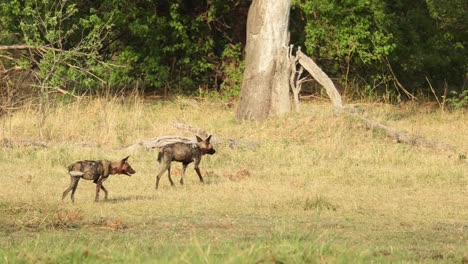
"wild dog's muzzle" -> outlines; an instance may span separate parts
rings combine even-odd
[[[212,155],[216,153],[215,149],[212,148],[210,149],[206,152],[207,154]]]
[[[131,175],[136,173],[136,171],[131,168],[128,170],[124,171],[124,174],[128,176],[132,176]]]

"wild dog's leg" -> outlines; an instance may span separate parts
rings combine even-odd
[[[69,186],[63,193],[62,200],[65,198],[68,193],[68,192],[72,190],[74,185],[74,177],[71,176],[70,179],[71,177],[71,182]]]
[[[180,180],[180,184],[183,185],[184,185],[184,178],[183,180],[186,170],[186,169],[189,163],[183,163],[183,168],[182,175]]]
[[[108,198],[108,192],[104,186],[103,186],[101,182],[101,188],[104,192],[105,196],[105,200],[109,199]]]
[[[195,165],[194,163],[195,169],[195,170],[197,174],[199,177],[201,183],[204,183],[204,181],[200,171],[199,166],[201,160],[199,159],[197,160],[195,160]]]
[[[106,177],[101,177],[96,183],[96,193],[95,202],[98,202],[99,200],[99,193],[101,189],[104,191],[105,195],[105,200],[107,200],[107,197],[108,193],[104,186],[103,187],[103,182],[108,178]]]
[[[77,182],[78,184],[79,177],[70,176],[71,181],[69,186],[63,193],[62,200],[66,197],[69,192],[74,189],[76,190]],[[73,197],[72,200],[73,202]]]
[[[75,193],[76,189],[77,189],[78,183],[80,179],[80,177],[75,177],[75,180],[71,195],[71,199],[74,204],[75,200],[74,197]]]
[[[170,166],[170,162],[171,161],[167,162],[165,160],[161,160],[163,161],[160,161],[160,170],[156,178],[156,187],[154,188],[158,189],[159,183],[159,181],[161,177],[168,168]]]
[[[197,173],[197,174],[199,177],[201,183],[205,183],[204,182],[203,178],[200,172],[200,170],[197,166],[197,168],[195,168],[195,170]]]
[[[169,163],[168,167],[167,171],[168,169],[168,177],[172,187],[173,186],[174,186],[173,180],[171,178],[171,163]]]
[[[99,200],[99,194],[102,184],[102,183],[98,181],[96,184],[96,189],[95,202],[98,202]]]

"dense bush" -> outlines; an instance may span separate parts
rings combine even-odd
[[[96,91],[103,88],[120,90],[138,88],[147,92],[178,94],[217,94],[224,98],[238,97],[242,78],[246,20],[250,0],[197,0],[193,1],[115,0],[94,1],[62,0],[15,0],[0,3],[0,45],[26,44],[51,48],[33,52],[26,50],[1,52],[0,60],[3,73],[16,66],[33,71],[42,80],[41,87],[56,87],[77,92]],[[342,88],[342,92],[349,97],[381,97],[405,99],[405,91],[415,95],[433,96],[430,85],[438,96],[463,93],[467,70],[467,3],[462,0],[451,1],[355,0],[340,1],[334,0],[293,0],[291,16],[291,43],[304,48]]]

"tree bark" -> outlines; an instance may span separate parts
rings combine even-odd
[[[289,92],[289,71],[288,51],[289,33],[288,29],[291,0],[253,0],[249,10],[247,22],[247,39],[245,51],[245,68],[242,87],[240,103],[237,111],[237,118],[243,120],[263,120],[270,116],[275,116],[290,112],[291,106]]]

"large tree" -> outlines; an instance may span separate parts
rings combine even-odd
[[[291,108],[289,92],[289,66],[288,53],[289,33],[288,29],[291,0],[277,0],[273,1],[265,0],[253,0],[249,10],[247,22],[247,38],[245,52],[245,68],[242,86],[240,105],[237,110],[237,119],[260,120],[273,116],[289,112]]]

